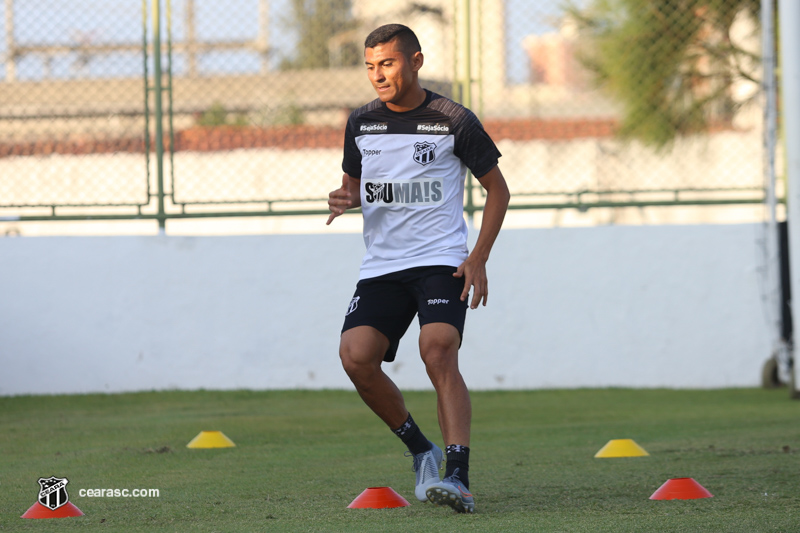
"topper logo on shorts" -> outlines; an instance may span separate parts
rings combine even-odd
[[[413,160],[419,164],[425,166],[435,161],[435,152],[436,144],[428,142],[418,142],[414,144],[415,151],[413,155]]]
[[[431,299],[427,300],[427,305],[431,305],[448,304],[450,300],[446,299]]]
[[[442,180],[434,178],[424,178],[400,182],[386,181],[368,181],[364,183],[366,202],[370,204],[381,203],[397,205],[437,205],[443,202]]]

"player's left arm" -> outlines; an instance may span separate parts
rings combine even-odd
[[[470,288],[475,287],[470,304],[471,309],[476,309],[481,302],[486,306],[488,299],[488,280],[485,266],[492,248],[501,228],[510,198],[508,186],[498,166],[494,166],[489,172],[477,179],[487,192],[483,213],[480,231],[475,245],[465,262],[460,265],[454,274],[455,278],[464,276],[465,282],[464,290],[461,295],[461,300],[465,302],[469,295]]]

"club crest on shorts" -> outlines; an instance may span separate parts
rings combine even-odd
[[[414,145],[415,151],[413,157],[414,161],[424,166],[434,162],[435,158],[435,151],[436,145],[426,141],[424,142],[416,142]]]
[[[53,511],[69,502],[69,498],[66,489],[68,482],[67,478],[59,478],[52,476],[49,478],[39,478],[38,482],[40,486],[40,490],[38,496],[38,502],[42,505]]]
[[[360,296],[357,296],[352,299],[348,307],[348,309],[345,315],[346,316],[347,316],[356,310],[358,305],[358,301],[360,300]]]

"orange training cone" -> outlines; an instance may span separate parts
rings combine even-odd
[[[45,519],[54,518],[75,517],[85,515],[82,511],[70,502],[68,502],[54,510],[46,507],[37,501],[21,516],[21,518],[32,519]]]
[[[649,499],[653,500],[696,499],[713,497],[713,495],[701,485],[692,478],[673,478],[664,483],[660,488],[653,493]]]
[[[372,487],[366,489],[347,506],[347,508],[370,508],[374,509],[404,507],[411,504],[390,487]]]

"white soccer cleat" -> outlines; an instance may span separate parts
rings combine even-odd
[[[421,501],[428,501],[426,490],[431,484],[440,482],[439,471],[441,467],[443,459],[443,452],[439,447],[432,443],[432,447],[429,451],[419,454],[413,454],[407,451],[405,455],[413,457],[413,469],[416,474],[415,496]]]
[[[470,513],[474,512],[474,498],[458,477],[458,468],[453,474],[437,483],[430,484],[426,491],[427,498],[434,504],[444,506],[448,506],[460,513]]]

